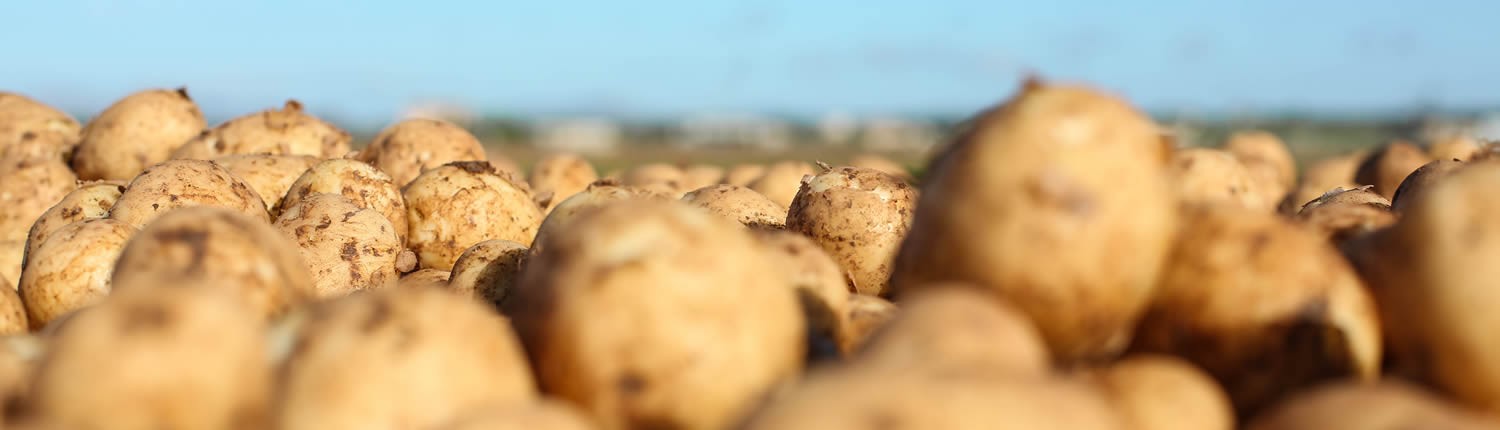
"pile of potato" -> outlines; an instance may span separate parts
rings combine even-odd
[[[550,154],[523,176],[510,160],[491,158],[473,135],[452,123],[418,118],[394,124],[357,151],[348,133],[306,112],[296,100],[209,128],[187,90],[148,90],[127,96],[85,124],[25,96],[0,92],[0,278],[12,288],[0,288],[0,429],[198,429],[767,429],[1500,429],[1500,328],[1500,198],[1500,164],[1489,146],[1454,138],[1423,147],[1405,141],[1312,164],[1302,172],[1277,136],[1253,130],[1235,134],[1220,147],[1183,147],[1127,101],[1089,87],[1028,80],[1012,99],[978,114],[937,151],[920,179],[890,160],[866,154],[837,167],[813,159],[728,167],[651,163],[603,176],[576,154]]]

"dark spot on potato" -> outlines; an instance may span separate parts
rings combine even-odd
[[[161,304],[144,304],[126,313],[122,325],[122,330],[127,333],[145,330],[157,330],[168,324],[171,318],[170,314]]]
[[[391,319],[392,315],[391,305],[384,300],[375,300],[369,315],[361,326],[361,331],[367,334],[374,332]]]
[[[345,213],[343,216],[343,222],[347,222],[359,212],[356,211],[352,211]]]
[[[619,377],[616,382],[616,388],[623,396],[636,396],[647,388],[647,382],[642,376],[634,372],[628,372]]]
[[[448,164],[450,166],[456,167],[472,174],[497,174],[492,165],[485,161],[456,161]]]
[[[190,259],[184,271],[190,273],[201,271],[206,252],[208,233],[202,230],[186,228],[157,231],[154,237],[161,242],[180,243],[189,248],[190,254]]]
[[[34,132],[30,131],[25,131],[21,136],[21,141],[27,141],[35,139],[38,135]]]
[[[330,218],[325,216],[321,219],[320,223],[316,227],[316,229],[321,230],[326,229],[330,227],[332,222]],[[347,217],[345,220],[347,221]]]
[[[356,241],[351,238],[343,244],[341,251],[341,258],[346,261],[354,262],[358,255],[358,250]]]
[[[152,205],[151,205],[153,210],[158,210],[160,209],[160,205],[157,203],[152,203]]]
[[[169,201],[174,202],[178,202],[180,199],[181,198],[177,195],[170,195],[169,197]]]

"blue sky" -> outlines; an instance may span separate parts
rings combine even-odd
[[[1363,1],[1346,0],[956,1],[803,0],[797,1],[426,1],[351,1],[17,0],[0,3],[5,62],[0,67],[0,89],[26,93],[75,112],[93,113],[135,88],[187,84],[212,118],[274,106],[288,96],[300,98],[315,112],[349,120],[384,121],[410,101],[447,100],[498,113],[592,111],[663,115],[708,111],[754,111],[814,115],[836,110],[859,114],[968,112],[1006,96],[1028,70],[1056,79],[1090,82],[1126,95],[1138,104],[1159,111],[1261,112],[1294,109],[1330,112],[1379,111],[1423,104],[1457,108],[1500,105],[1500,34],[1492,29],[1500,7],[1495,0]]]

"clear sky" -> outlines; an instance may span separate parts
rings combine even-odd
[[[964,1],[794,0],[782,1],[646,0],[578,1],[372,1],[0,0],[1,89],[23,92],[75,112],[90,114],[135,88],[186,84],[212,118],[269,107],[292,95],[316,112],[351,120],[382,121],[415,100],[450,100],[497,113],[616,112],[656,115],[708,111],[754,111],[814,115],[837,110],[859,114],[968,112],[1006,96],[1027,70],[1058,79],[1087,81],[1126,95],[1144,107],[1168,111],[1272,111],[1288,109],[1340,112],[1400,109],[1422,104],[1456,108],[1500,105],[1500,33],[1493,28],[1500,11],[1500,0],[1356,0]]]

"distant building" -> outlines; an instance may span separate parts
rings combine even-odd
[[[622,132],[620,126],[612,121],[600,118],[576,118],[572,119],[547,121],[535,126],[532,142],[536,147],[548,150],[595,154],[612,152],[618,147],[622,139]]]
[[[477,114],[469,108],[455,104],[439,102],[423,102],[409,106],[399,114],[399,119],[425,118],[449,121],[466,127],[472,125],[477,119]]]
[[[753,115],[704,115],[685,119],[678,125],[676,142],[680,145],[693,147],[714,146],[740,146],[771,150],[783,149],[791,145],[792,135],[790,127],[782,121]]]
[[[1481,117],[1473,126],[1470,134],[1477,139],[1489,141],[1500,141],[1500,113],[1493,113]]]
[[[851,143],[859,132],[859,123],[855,117],[841,112],[834,112],[826,115],[817,123],[817,132],[820,143],[830,145],[845,145]]]
[[[933,125],[911,120],[896,118],[879,118],[866,121],[861,130],[860,140],[863,146],[872,150],[902,150],[925,149],[936,143],[941,135]]]

